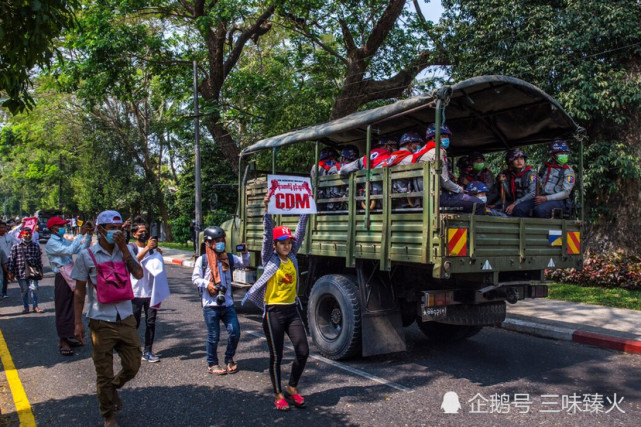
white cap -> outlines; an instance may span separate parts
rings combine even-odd
[[[122,224],[123,222],[121,215],[116,211],[111,210],[107,210],[100,213],[97,218],[97,225],[108,224]]]

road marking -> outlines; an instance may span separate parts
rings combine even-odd
[[[4,367],[6,377],[10,387],[12,395],[19,418],[21,426],[28,426],[26,427],[36,426],[35,419],[29,402],[12,359],[8,348],[1,331],[0,332],[0,359]]]
[[[309,357],[359,376],[366,378],[370,380],[407,393],[412,393],[414,390],[388,380],[376,376],[356,368],[351,367],[342,363],[338,362],[310,352]],[[245,332],[258,338],[265,339],[265,335],[254,331],[245,331]],[[293,346],[289,344],[284,344],[289,350],[294,350]]]

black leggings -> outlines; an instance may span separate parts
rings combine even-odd
[[[302,319],[296,305],[268,305],[263,320],[263,328],[266,336],[270,354],[270,359],[269,372],[275,394],[282,393],[281,384],[281,364],[283,356],[284,338],[286,332],[294,347],[296,357],[293,363],[291,375],[288,384],[293,387],[296,387],[305,367],[309,352],[307,337]]]

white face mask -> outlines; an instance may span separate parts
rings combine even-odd
[[[479,199],[484,203],[487,203],[487,196],[475,196]]]

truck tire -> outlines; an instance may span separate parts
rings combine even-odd
[[[313,342],[323,356],[333,360],[345,359],[360,354],[361,350],[361,314],[359,293],[355,276],[332,274],[323,276],[317,280],[311,290],[308,305],[308,323]]]
[[[431,321],[429,322],[422,322],[420,318],[416,320],[419,328],[427,338],[435,342],[456,342],[471,337],[481,331],[483,327],[481,326],[475,326],[455,325],[439,323]]]

